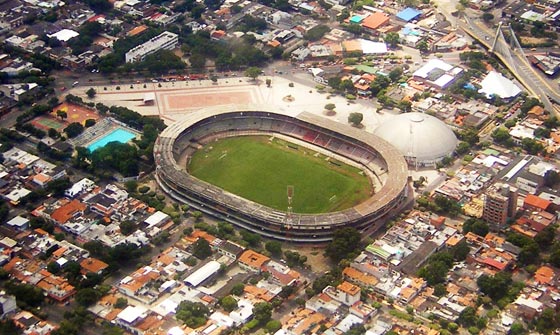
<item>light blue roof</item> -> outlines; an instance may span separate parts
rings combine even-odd
[[[351,23],[360,23],[363,19],[364,18],[358,15],[355,15],[351,17],[350,20]]]
[[[400,19],[404,21],[408,22],[413,20],[422,14],[422,12],[416,9],[409,7],[407,7],[407,8],[397,14],[396,16]]]

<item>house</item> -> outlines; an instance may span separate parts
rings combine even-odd
[[[84,178],[72,185],[73,186],[65,191],[65,196],[72,198],[76,197],[83,193],[83,192],[90,191],[95,187],[95,183],[91,180],[87,178]]]
[[[20,101],[26,98],[26,97],[30,97],[34,95],[38,90],[38,84],[34,83],[25,83],[27,84],[22,84],[0,85],[0,91],[4,93],[8,97],[16,101]]]
[[[380,281],[374,276],[364,272],[358,270],[353,267],[346,267],[343,271],[343,275],[344,279],[358,285],[368,288],[372,288],[376,286]]]
[[[93,273],[98,274],[96,275],[101,275],[104,269],[105,270],[108,266],[108,264],[102,261],[92,257],[84,259],[80,263],[80,265],[82,269],[82,274]]]
[[[367,17],[362,21],[362,27],[363,27],[368,31],[372,33],[376,33],[379,28],[384,26],[388,24],[390,20],[389,15],[383,12],[376,12],[374,13],[373,13]]]
[[[422,15],[422,11],[420,11],[414,8],[408,7],[407,8],[403,10],[396,14],[396,17],[401,20],[405,22],[409,22],[415,20],[416,20]]]
[[[556,215],[545,211],[535,211],[531,212],[524,212],[522,216],[516,221],[515,225],[511,227],[512,229],[529,236],[533,237],[547,227],[555,223],[556,221]],[[533,234],[529,233],[525,234],[524,230],[530,230],[535,232]]]
[[[6,294],[3,290],[0,293],[0,319],[4,318],[9,314],[17,310],[16,299],[14,296]]]
[[[144,221],[148,228],[155,227],[160,227],[172,219],[171,218],[170,216],[160,211],[158,211],[146,218]]]
[[[24,231],[28,229],[29,227],[29,219],[19,216],[17,216],[6,222],[6,225],[13,228],[18,231]]]
[[[265,264],[269,262],[270,258],[252,250],[246,250],[239,258],[238,260],[240,267],[246,270],[254,272],[261,272],[263,269]]]
[[[535,273],[534,277],[535,281],[539,284],[546,285],[552,285],[555,277],[556,277],[556,273],[555,273],[554,269],[548,266],[541,266]]]
[[[74,217],[80,215],[88,207],[78,199],[75,199],[71,201],[64,204],[52,212],[50,216],[52,220],[59,224],[64,224]]]
[[[60,303],[66,301],[76,293],[76,291],[74,287],[68,283],[66,279],[52,274],[45,270],[41,270],[39,273],[45,277],[35,285],[45,291],[48,297]]]
[[[296,271],[291,269],[287,266],[281,264],[277,262],[270,260],[264,267],[264,271],[270,274],[269,280],[274,283],[283,286],[292,285],[296,285],[301,275]]]
[[[361,293],[361,289],[357,286],[346,281],[344,281],[335,288],[331,286],[327,286],[322,292],[326,294],[333,299],[347,306],[351,306],[360,300]]]
[[[544,199],[538,196],[532,194],[528,194],[524,200],[523,204],[523,208],[524,208],[530,211],[548,211],[552,203],[551,201]]]
[[[229,257],[233,259],[237,260],[238,258],[242,253],[242,252],[246,249],[241,246],[232,242],[224,240],[217,247],[217,251],[221,254]]]

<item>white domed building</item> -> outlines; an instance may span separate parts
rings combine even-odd
[[[374,130],[374,134],[389,142],[401,152],[411,166],[417,167],[430,166],[434,166],[445,157],[451,155],[454,151],[458,141],[452,130],[442,121],[430,115],[416,112],[400,114],[381,124]]]

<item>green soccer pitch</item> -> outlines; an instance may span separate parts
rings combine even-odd
[[[288,211],[288,187],[293,186],[292,209],[293,213],[303,213],[316,214],[343,210],[355,206],[372,195],[372,186],[367,176],[359,169],[340,162],[314,151],[280,139],[266,136],[240,136],[220,139],[210,143],[195,152],[187,167],[189,173],[193,176],[244,198],[281,211]]]

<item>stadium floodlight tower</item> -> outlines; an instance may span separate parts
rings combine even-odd
[[[288,185],[287,188],[287,198],[288,202],[287,209],[286,214],[287,212],[286,219],[286,223],[288,227],[288,229],[290,229],[292,224],[292,215],[293,211],[292,202],[294,191],[294,186],[292,185]]]

